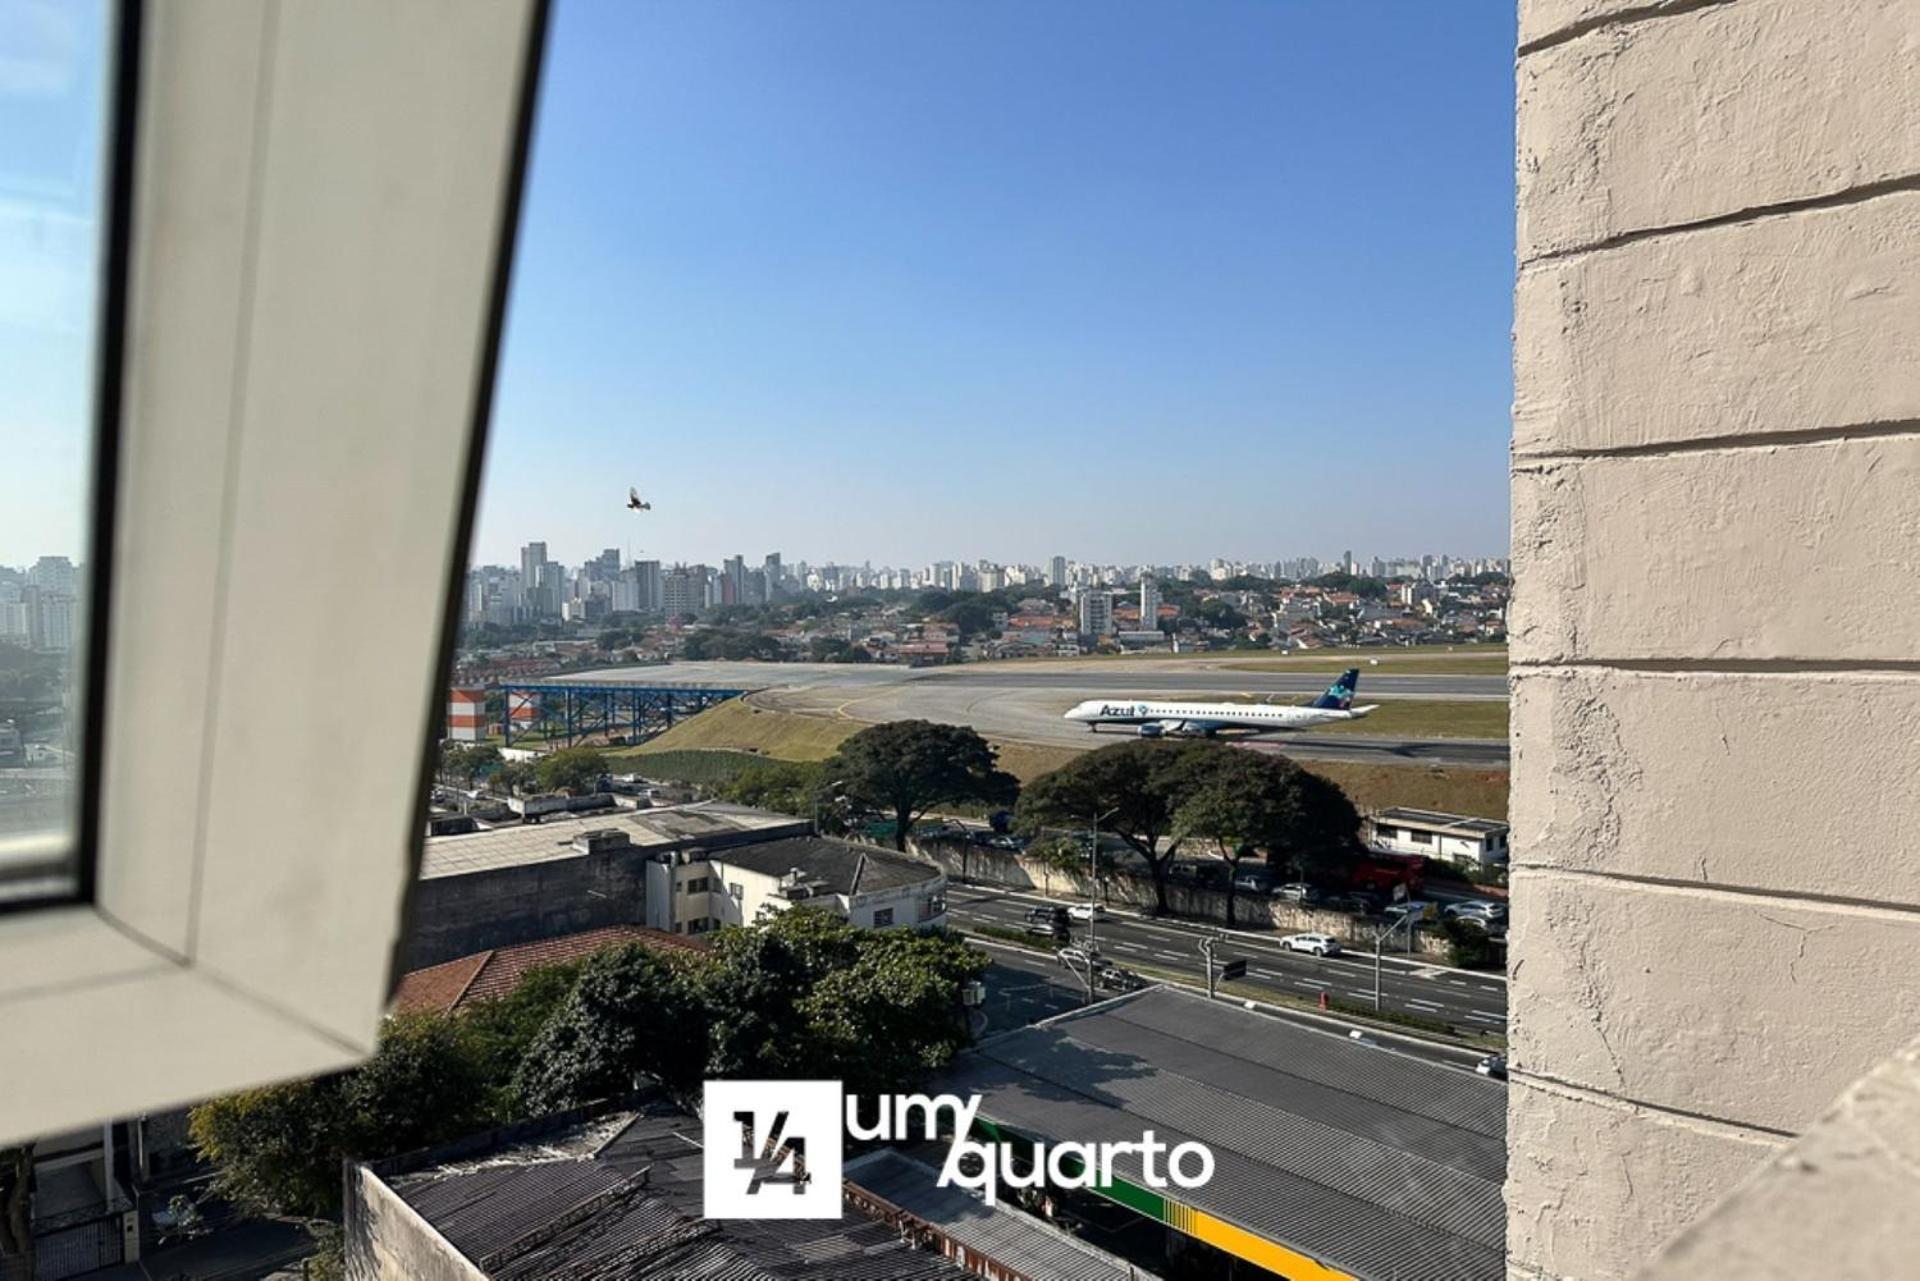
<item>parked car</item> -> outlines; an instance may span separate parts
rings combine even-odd
[[[1279,885],[1273,892],[1274,896],[1289,902],[1304,903],[1312,892],[1312,887],[1304,883],[1296,882]]]
[[[1090,954],[1086,949],[1078,946],[1069,946],[1059,949],[1057,956],[1061,964],[1076,968],[1091,966],[1098,967],[1104,964],[1097,951]]]
[[[1430,902],[1416,899],[1409,899],[1389,904],[1381,910],[1382,915],[1393,921],[1400,922],[1409,916],[1422,917],[1434,906]]]
[[[1145,980],[1135,972],[1118,966],[1107,966],[1096,971],[1096,986],[1118,991],[1133,991],[1145,986]]]
[[[1508,910],[1505,904],[1487,900],[1465,900],[1448,904],[1443,910],[1443,915],[1453,918],[1476,916],[1491,920],[1504,920],[1508,915]]]
[[[1324,933],[1300,933],[1281,938],[1280,945],[1285,949],[1295,952],[1304,952],[1323,957],[1338,955],[1342,950],[1338,940]]]
[[[1076,920],[1089,921],[1105,919],[1107,913],[1103,905],[1096,903],[1079,903],[1070,906],[1067,910],[1069,917]]]
[[[1382,896],[1368,891],[1352,891],[1333,899],[1331,906],[1359,915],[1375,915],[1386,902]]]
[[[1508,1076],[1506,1055],[1497,1053],[1483,1058],[1476,1066],[1475,1070],[1478,1074],[1505,1081]]]
[[[1241,873],[1234,877],[1232,883],[1235,889],[1255,893],[1271,893],[1273,884],[1270,876],[1261,872],[1250,871]]]

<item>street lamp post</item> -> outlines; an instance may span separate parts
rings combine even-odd
[[[1119,805],[1093,817],[1091,821],[1089,863],[1087,957],[1086,985],[1089,1004],[1095,1000],[1094,958],[1097,951],[1097,916],[1099,909],[1099,832],[1101,823],[1118,811]]]

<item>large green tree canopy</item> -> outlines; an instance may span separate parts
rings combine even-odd
[[[895,819],[895,847],[904,851],[906,838],[914,823],[936,805],[947,804],[1011,805],[1020,791],[1014,776],[998,768],[994,749],[972,728],[917,720],[903,720],[872,726],[848,738],[821,768],[822,786],[836,788],[859,808]]]

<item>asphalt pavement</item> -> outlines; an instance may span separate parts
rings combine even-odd
[[[1314,1000],[1323,992],[1333,999],[1370,1005],[1374,998],[1375,966],[1371,951],[1324,958],[1282,950],[1272,931],[1229,931],[1190,923],[1148,919],[1111,910],[1096,925],[1098,951],[1114,963],[1128,968],[1145,967],[1205,982],[1199,943],[1203,938],[1217,937],[1216,956],[1219,960],[1248,959],[1247,986],[1275,997]],[[1381,1009],[1440,1020],[1460,1030],[1505,1035],[1507,990],[1501,977],[1462,971],[1390,954],[1379,965]],[[949,888],[948,911],[953,923],[959,927],[990,925],[1019,929],[1031,908],[1055,900],[1013,891],[955,884]],[[1087,923],[1074,921],[1071,927],[1075,945],[1085,946]]]

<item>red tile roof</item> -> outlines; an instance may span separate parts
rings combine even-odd
[[[705,950],[699,942],[657,930],[633,925],[618,925],[486,951],[405,974],[391,1002],[392,1013],[451,1012],[469,1003],[509,995],[531,969],[580,960],[607,948],[638,942],[659,949],[698,952]]]

